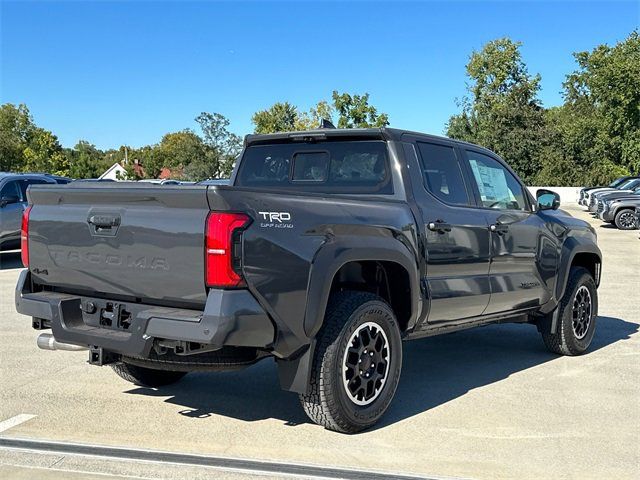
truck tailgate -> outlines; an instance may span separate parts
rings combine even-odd
[[[205,186],[161,186],[130,183],[120,183],[115,185],[67,186],[39,186],[29,190],[29,199],[32,207],[29,219],[29,245],[30,269],[34,280],[37,284],[54,286],[61,291],[88,293],[96,297],[116,295],[149,302],[180,304],[204,304],[206,297],[204,281],[204,227],[209,210]]]

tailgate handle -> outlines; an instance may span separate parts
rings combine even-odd
[[[99,215],[93,215],[88,218],[88,223],[93,225],[97,228],[104,229],[109,229],[120,225],[120,215],[107,215],[101,214]]]

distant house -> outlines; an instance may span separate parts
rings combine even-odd
[[[137,178],[144,178],[146,175],[145,171],[143,167],[138,160],[135,160],[133,166],[133,171]]]
[[[178,168],[179,169],[172,170],[166,167],[163,167],[160,172],[158,176],[159,179],[173,179],[180,178],[184,175],[182,169]]]
[[[101,175],[100,174],[99,179],[109,179],[115,181],[125,179],[127,175],[126,169],[118,163],[115,163]]]
[[[100,179],[123,180],[127,178],[127,170],[119,163],[115,163],[99,177]],[[182,169],[178,169],[172,170],[163,166],[157,178],[163,180],[181,178],[183,173]],[[133,169],[134,173],[137,178],[145,178],[146,174],[142,165],[136,160],[133,164]]]

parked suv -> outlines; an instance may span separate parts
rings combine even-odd
[[[639,177],[628,176],[624,176],[618,178],[611,182],[608,186],[603,186],[587,187],[581,188],[578,192],[577,204],[588,206],[589,196],[590,194],[595,192],[595,190],[600,189],[613,188],[617,188],[623,183],[631,179],[637,178]]]
[[[29,185],[40,184],[57,184],[56,180],[45,175],[39,174],[25,174],[0,172],[0,251],[5,250],[20,249],[20,235],[22,215],[27,203],[27,198],[26,191]]]
[[[612,193],[631,193],[636,187],[640,186],[640,178],[634,177],[622,183],[617,188],[601,188],[588,193],[589,196],[587,205],[590,212],[594,213],[597,211],[598,201],[605,195]]]
[[[91,365],[111,365],[119,376],[138,385],[157,387],[178,381],[190,371],[241,368],[266,358],[275,359],[282,388],[299,393],[302,406],[312,421],[338,432],[357,432],[375,424],[389,407],[397,387],[403,362],[402,341],[507,321],[535,324],[547,348],[560,355],[579,355],[588,348],[595,333],[601,261],[594,228],[560,210],[558,194],[540,189],[534,199],[510,167],[493,152],[472,144],[407,131],[386,129],[335,129],[248,136],[229,185],[162,186],[137,182],[32,187],[29,192],[30,205],[24,215],[25,265],[16,289],[16,310],[32,317],[34,328],[53,330],[40,336],[38,344],[46,349],[88,348]]]
[[[607,196],[604,200],[599,201],[598,215],[602,220],[613,224],[618,228],[622,230],[630,230],[638,228],[635,216],[635,209],[640,206],[640,187],[633,192],[632,194],[620,195],[612,197]]]

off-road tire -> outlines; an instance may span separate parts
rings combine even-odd
[[[582,267],[571,267],[567,286],[558,307],[558,319],[555,333],[542,332],[542,338],[547,349],[556,354],[572,356],[579,355],[585,352],[591,343],[595,332],[598,307],[597,288],[594,278],[588,270]],[[577,338],[572,324],[573,320],[573,305],[578,289],[583,286],[588,289],[591,300],[591,320],[583,338]]]
[[[159,370],[138,366],[123,362],[119,362],[111,365],[112,369],[122,378],[136,385],[147,387],[159,387],[171,384],[176,382],[183,378],[187,372],[182,372],[163,370]]]
[[[317,335],[310,380],[307,393],[299,396],[304,410],[311,420],[327,429],[342,433],[357,433],[374,425],[382,416],[388,408],[395,393],[399,380],[402,361],[402,344],[399,326],[392,309],[383,299],[371,293],[352,291],[344,291],[330,296],[323,326]],[[364,406],[354,403],[349,396],[343,383],[343,361],[349,338],[366,322],[373,322],[380,326],[386,336],[389,346],[389,366],[385,381],[372,403]]]
[[[637,224],[634,210],[630,209],[623,209],[616,213],[615,218],[613,222],[618,229],[623,230],[633,230],[637,228]]]

